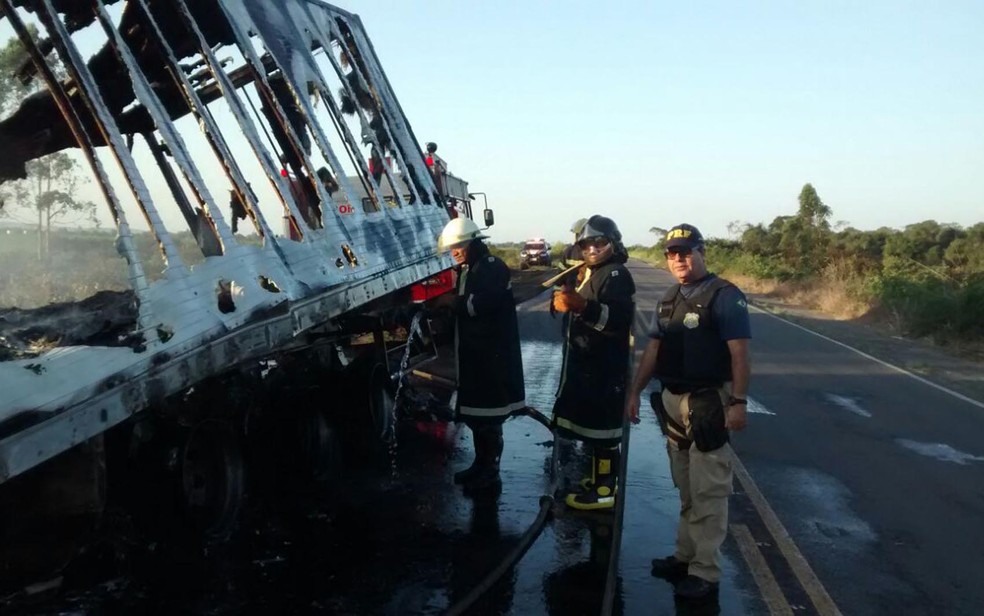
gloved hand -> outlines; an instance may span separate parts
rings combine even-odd
[[[558,312],[571,312],[577,314],[581,313],[585,308],[588,301],[575,291],[566,290],[554,292],[552,304]]]

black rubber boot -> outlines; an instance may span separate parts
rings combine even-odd
[[[480,470],[480,466],[476,454],[476,458],[469,467],[461,471],[454,473],[453,478],[453,482],[456,484],[462,484],[472,479]]]
[[[590,510],[613,509],[615,505],[617,477],[617,472],[620,459],[618,448],[596,448],[593,456],[594,476],[595,480],[594,485],[582,492],[568,494],[565,501],[568,507],[580,510]]]
[[[578,483],[580,487],[581,491],[589,491],[594,489],[597,480],[596,473],[597,464],[595,463],[594,458],[592,458],[591,469],[591,474],[582,478]]]
[[[498,466],[498,458],[502,450],[502,438],[501,425],[472,426],[473,442],[475,450],[475,457],[471,465],[464,469],[453,474],[453,482],[457,484],[464,484],[472,480],[483,470],[483,465],[488,462],[483,460],[483,453],[487,459],[494,451],[495,465]]]
[[[476,450],[475,471],[462,482],[466,494],[473,495],[484,493],[497,493],[501,488],[501,479],[499,475],[499,463],[503,447],[502,428],[501,423],[476,429],[474,433],[474,438]]]
[[[688,599],[701,599],[718,594],[719,583],[711,582],[697,576],[689,575],[675,585],[674,593],[676,596]]]
[[[468,481],[463,484],[463,488],[464,494],[469,496],[492,495],[496,495],[501,492],[502,484],[500,475],[497,468],[486,467],[482,469]]]
[[[673,581],[676,580],[681,580],[688,575],[688,563],[677,559],[673,554],[669,556],[651,560],[651,574],[655,577],[661,578]]]

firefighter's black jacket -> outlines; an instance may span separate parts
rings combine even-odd
[[[564,364],[558,396],[554,408],[554,422],[562,435],[604,446],[613,446],[620,441],[630,349],[629,337],[634,317],[634,300],[635,286],[631,274],[618,258],[591,269],[585,268],[586,277],[577,290],[588,301],[585,309],[570,321],[564,352]]]
[[[469,422],[500,421],[526,406],[523,370],[515,302],[511,287],[509,269],[502,260],[492,255],[483,243],[476,241],[469,252],[468,261],[459,273],[457,284],[456,317],[456,354],[458,366],[458,418]]]

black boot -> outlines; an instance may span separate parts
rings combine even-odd
[[[499,475],[499,462],[503,448],[502,427],[500,423],[475,430],[474,436],[476,451],[475,472],[464,480],[463,485],[466,494],[473,495],[484,493],[497,493],[501,488],[501,479]]]
[[[479,472],[480,468],[478,461],[477,454],[476,458],[469,467],[461,471],[454,473],[453,478],[453,482],[456,484],[462,484],[472,479]]]
[[[593,486],[582,492],[568,494],[564,502],[571,508],[582,510],[591,510],[610,509],[614,508],[615,503],[618,467],[620,462],[620,452],[617,448],[595,448],[593,457],[594,475],[595,480]]]
[[[475,457],[471,465],[464,469],[453,474],[453,482],[456,484],[463,484],[469,482],[474,478],[482,471],[483,463],[481,452],[489,447],[486,441],[491,441],[492,437],[496,434],[495,426],[469,426],[472,428],[473,442],[475,453]],[[498,436],[501,441],[501,426],[499,426]],[[499,445],[499,451],[501,454],[501,442]]]
[[[490,467],[484,467],[473,477],[463,484],[463,493],[468,496],[493,495],[500,494],[502,485],[498,469]]]

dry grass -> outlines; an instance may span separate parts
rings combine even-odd
[[[116,251],[114,233],[59,230],[52,234],[50,255],[46,261],[39,261],[37,257],[36,238],[35,234],[4,236],[0,239],[0,307],[35,308],[53,303],[80,301],[100,291],[119,291],[129,289],[126,264]],[[143,233],[134,236],[149,280],[158,279],[164,268],[163,261],[150,234]],[[186,263],[193,264],[203,260],[190,234],[175,234],[174,238]]]
[[[749,276],[729,273],[725,276],[747,293],[763,295],[782,303],[801,306],[822,312],[837,320],[851,320],[856,319],[870,312],[873,306],[852,296],[845,287],[836,280],[822,279],[804,282],[795,282],[757,279]]]

